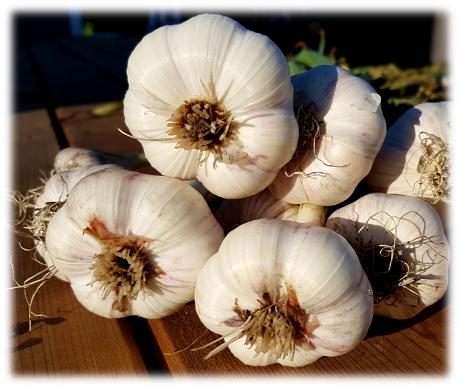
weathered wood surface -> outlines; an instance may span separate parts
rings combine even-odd
[[[144,355],[144,364],[165,363],[171,374],[178,375],[291,375],[295,376],[378,375],[441,375],[447,373],[448,367],[447,303],[444,299],[423,312],[419,316],[407,321],[397,321],[375,317],[366,339],[353,351],[337,358],[324,358],[311,365],[300,368],[289,368],[276,365],[262,368],[245,366],[225,350],[205,362],[203,358],[212,347],[196,351],[190,350],[218,338],[214,334],[207,332],[196,315],[193,303],[188,304],[180,311],[167,318],[147,321],[152,338],[146,339],[147,346],[158,346],[163,354],[154,359],[149,355]],[[56,373],[63,369],[77,373],[91,370],[91,359],[87,355],[70,361],[60,360],[58,353],[62,355],[69,351],[80,354],[80,348],[91,349],[95,352],[105,349],[105,357],[98,358],[97,371],[109,373],[122,370],[126,373],[142,372],[141,362],[129,339],[129,333],[122,333],[117,323],[93,316],[78,305],[67,284],[54,279],[43,288],[36,310],[49,313],[50,318],[55,320],[45,324],[36,324],[42,342],[34,344],[34,335],[23,334],[22,341],[17,340],[15,346],[20,346],[22,342],[31,341],[27,349],[14,352],[18,371],[44,371]],[[67,135],[71,137],[71,145],[89,147],[109,152],[126,154],[141,150],[136,141],[118,133],[115,128],[124,128],[123,117],[120,111],[103,118],[95,118],[91,113],[92,106],[60,108],[58,114]],[[37,185],[34,166],[28,179],[22,177],[21,184],[23,189]],[[39,155],[26,157],[40,162],[33,162],[35,167],[41,165],[49,167],[49,156]],[[23,323],[27,319],[21,306],[18,322]],[[73,330],[71,341],[61,340],[70,330],[66,326]],[[51,361],[65,364],[69,368],[55,368]],[[50,361],[39,361],[38,353],[46,355]],[[46,143],[38,132],[34,131],[37,141]],[[18,292],[15,301],[16,306],[23,304]],[[25,168],[28,162],[18,161],[20,168]],[[26,143],[31,141],[18,137],[18,142]],[[53,296],[57,292],[61,295],[55,301]],[[85,339],[80,345],[76,342],[81,340],[82,334]],[[61,317],[67,320],[62,322],[56,319]],[[103,342],[110,337],[113,342]],[[90,327],[89,333],[85,331],[86,326]],[[49,154],[57,150],[50,149]]]
[[[289,368],[278,365],[263,367],[249,367],[238,361],[227,349],[205,361],[204,356],[217,345],[197,351],[186,350],[175,354],[168,354],[188,347],[198,338],[191,349],[201,346],[218,338],[218,336],[208,332],[199,320],[193,302],[172,316],[159,320],[151,320],[149,323],[161,349],[165,354],[165,361],[173,374],[218,375],[247,375],[254,374],[263,376],[276,375],[306,376],[363,375],[440,375],[447,372],[446,325],[447,308],[441,303],[435,306],[418,318],[405,322],[401,322],[380,318],[375,318],[364,341],[350,353],[334,358],[323,358],[310,365],[298,368]]]

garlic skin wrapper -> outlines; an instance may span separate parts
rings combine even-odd
[[[65,202],[69,193],[78,182],[85,177],[97,171],[108,169],[119,169],[120,167],[116,165],[102,165],[98,164],[79,168],[73,170],[56,173],[49,178],[44,187],[43,191],[37,199],[34,208],[33,217],[26,228],[29,229],[34,239],[36,250],[44,260],[48,267],[54,267],[54,260],[48,251],[45,243],[45,239],[48,225],[50,220]],[[69,281],[59,270],[53,274],[62,281]]]
[[[273,218],[303,223],[307,226],[324,226],[326,219],[327,209],[324,207],[307,203],[299,205],[290,204],[274,197],[268,189],[267,189],[253,196],[242,199],[232,200],[223,200],[220,206],[214,215],[223,228],[227,232],[242,224],[256,219],[265,218]]]
[[[336,205],[349,197],[359,183],[368,173],[385,137],[386,125],[380,106],[381,98],[367,82],[338,67],[331,65],[322,65],[291,78],[294,88],[294,107],[299,125],[299,141],[296,152],[289,163],[280,170],[275,180],[269,188],[276,197],[290,203],[298,204],[307,202],[325,206]]]
[[[210,356],[227,346],[234,355],[245,364],[259,366],[277,363],[288,366],[302,366],[313,362],[323,356],[333,357],[349,352],[359,344],[367,332],[373,316],[372,289],[353,249],[340,235],[326,228],[313,226],[309,227],[299,223],[270,219],[259,219],[241,225],[226,236],[219,250],[206,264],[199,276],[195,294],[196,311],[203,324],[210,330],[221,335],[226,342],[209,354]]]
[[[62,208],[58,211],[49,224],[46,239],[48,249],[54,258],[56,267],[70,280],[71,286],[78,300],[90,311],[103,317],[114,318],[136,315],[151,319],[163,317],[174,312],[193,299],[196,280],[199,272],[210,256],[216,252],[223,238],[223,231],[213,216],[201,195],[194,189],[185,183],[173,178],[143,174],[121,170],[108,170],[93,174],[80,181],[73,189]]]
[[[69,171],[74,170],[81,167],[86,167],[94,165],[98,165],[108,163],[104,159],[103,154],[97,151],[89,149],[74,147],[70,147],[60,150],[56,155],[54,161],[54,171],[60,173],[58,172]]]
[[[133,136],[141,142],[147,159],[161,174],[187,180],[197,178],[212,193],[223,198],[243,198],[261,191],[271,183],[282,166],[289,161],[295,150],[298,137],[298,128],[292,108],[293,89],[290,81],[288,63],[279,48],[266,36],[247,30],[235,21],[225,16],[204,14],[196,16],[178,25],[161,27],[143,38],[130,56],[127,69],[129,86],[124,102],[124,112],[126,124]]]
[[[367,179],[368,184],[372,191],[421,197],[433,205],[438,211],[446,226],[447,225],[450,182],[449,174],[450,168],[450,153],[452,134],[452,130],[449,118],[449,102],[432,102],[418,105],[408,110],[390,127],[382,148],[375,161],[372,169]]]
[[[373,288],[374,294],[374,311],[376,315],[381,315],[397,319],[407,319],[416,315],[425,308],[442,298],[447,288],[450,252],[439,216],[431,206],[422,200],[414,197],[376,193],[372,193],[360,198],[356,201],[333,212],[325,225],[345,237],[356,250]]]
[[[52,173],[74,170],[83,167],[87,167],[95,165],[114,164],[124,168],[131,168],[142,162],[143,155],[129,155],[123,156],[111,154],[91,149],[72,147],[61,149],[56,155],[54,161],[54,165]]]

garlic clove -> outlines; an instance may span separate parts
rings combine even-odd
[[[96,286],[92,287],[87,287],[93,280],[91,276],[85,275],[87,276],[74,277],[70,284],[78,301],[89,311],[105,318],[121,318],[132,314],[131,306],[127,306],[128,310],[122,312],[112,308],[114,296],[114,292],[106,296],[105,297],[102,288]]]
[[[213,155],[209,155],[200,167],[198,171],[197,179],[212,193],[223,198],[232,199],[243,198],[260,192],[270,184],[276,176],[277,171],[270,172],[261,170],[255,165],[250,163],[247,158],[241,160],[235,163],[230,164],[217,162]]]
[[[189,180],[197,176],[198,167],[200,162],[200,151],[196,150],[191,150],[177,149],[173,143],[161,144],[154,141],[152,142],[143,142],[144,151],[150,163],[155,165],[157,170],[163,175],[176,177],[180,179]]]
[[[236,122],[243,123],[238,130],[238,138],[241,143],[242,148],[242,152],[247,153],[249,162],[255,165],[261,170],[274,171],[279,171],[278,166],[286,164],[289,160],[289,156],[294,153],[298,135],[297,124],[294,117],[286,105],[286,110],[268,110],[243,116],[235,115]],[[279,127],[286,128],[284,136],[280,136],[279,131]],[[264,128],[259,132],[258,136],[254,136],[254,128]],[[274,155],[271,159],[264,155]]]

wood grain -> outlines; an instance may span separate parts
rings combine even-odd
[[[146,374],[146,368],[131,334],[119,322],[102,318],[90,313],[77,302],[68,284],[53,277],[42,287],[33,304],[33,311],[47,315],[46,317],[33,319],[32,331],[28,332],[28,312],[22,290],[11,291],[13,304],[11,335],[11,353],[13,374]],[[32,111],[16,115],[14,125],[14,180],[13,189],[23,192],[40,184],[40,171],[46,174],[50,171],[54,156],[59,151],[45,111]],[[13,246],[15,277],[21,282],[43,268],[39,264],[31,260],[31,253],[20,249],[14,241]],[[24,246],[31,247],[31,240],[19,238]]]
[[[419,317],[406,321],[397,321],[375,316],[365,340],[350,353],[334,358],[323,358],[312,364],[298,368],[291,368],[275,365],[264,367],[251,367],[243,364],[227,349],[205,361],[204,356],[217,345],[198,351],[191,350],[217,339],[218,336],[206,330],[199,320],[192,302],[170,317],[158,320],[150,320],[149,323],[161,349],[165,353],[165,359],[169,368],[174,374],[213,375],[247,375],[252,374],[265,376],[278,375],[304,376],[309,375],[400,375],[441,375],[447,372],[446,348],[447,338],[445,331],[447,308],[441,301],[423,312]],[[187,350],[179,351],[190,346],[197,338],[201,338]]]

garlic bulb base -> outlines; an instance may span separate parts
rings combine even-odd
[[[95,218],[83,232],[95,238],[103,247],[101,252],[95,255],[94,261],[90,268],[93,272],[94,279],[92,283],[99,282],[105,296],[113,292],[115,299],[112,306],[113,310],[125,311],[131,299],[136,299],[139,292],[145,291],[147,284],[152,278],[164,273],[161,269],[152,265],[151,255],[143,248],[149,240],[145,237],[131,236],[121,236],[108,232],[103,223]]]
[[[62,274],[68,277],[76,297],[88,310],[105,317],[118,318],[130,315],[137,315],[150,319],[161,318],[174,312],[186,303],[192,300],[197,276],[205,262],[218,248],[223,238],[223,232],[203,198],[195,189],[177,179],[112,169],[97,172],[82,179],[71,191],[64,206],[56,213],[48,226],[46,244],[56,266]]]
[[[326,133],[326,126],[325,122],[317,117],[317,110],[314,103],[312,102],[307,103],[303,102],[297,108],[295,107],[296,112],[296,117],[299,127],[299,140],[294,158],[298,157],[308,151],[308,150],[315,149],[315,141]]]
[[[204,266],[198,278],[195,294],[195,306],[199,318],[208,329],[220,335],[225,342],[211,352],[209,356],[227,347],[239,360],[248,365],[261,366],[277,363],[288,366],[300,366],[312,363],[322,356],[337,356],[348,352],[357,346],[364,337],[372,320],[373,304],[369,282],[352,247],[338,234],[326,228],[313,226],[307,227],[299,223],[270,219],[258,219],[239,226],[226,236],[219,249]]]
[[[372,286],[374,295],[374,314],[386,316],[395,319],[408,319],[413,317],[442,298],[447,289],[450,254],[448,243],[443,230],[441,219],[431,205],[421,199],[409,196],[372,193],[364,196],[352,203],[334,211],[327,220],[326,226],[342,235],[355,250]]]
[[[223,322],[229,326],[241,325],[236,336],[226,342],[229,344],[239,338],[244,338],[244,345],[250,348],[254,348],[255,355],[270,353],[273,358],[280,359],[284,359],[288,357],[291,361],[294,359],[296,344],[311,350],[315,348],[311,343],[308,336],[319,326],[318,320],[313,320],[312,323],[308,323],[308,314],[299,305],[295,291],[289,286],[285,295],[274,299],[268,292],[263,293],[262,300],[258,300],[259,306],[251,311],[247,309],[243,310],[238,304],[237,298],[233,310],[237,315],[230,318]]]
[[[450,177],[451,165],[452,125],[449,114],[450,108],[450,101],[422,103],[406,111],[389,129],[382,147],[369,174],[366,179],[372,192],[378,192],[411,196],[420,198],[433,205],[450,202],[449,193],[451,186]],[[447,219],[443,215],[444,227],[448,226]]]
[[[446,143],[438,136],[422,131],[419,135],[422,152],[417,166],[417,170],[420,174],[420,178],[414,185],[414,190],[417,197],[424,197],[424,193],[428,191],[432,193],[432,197],[431,203],[434,204],[443,199],[447,199],[449,189],[448,182],[448,148]]]
[[[202,151],[210,151],[216,156],[216,160],[223,160],[222,151],[221,147],[225,147],[229,140],[235,140],[236,128],[234,121],[232,123],[231,113],[226,110],[224,106],[214,101],[208,101],[202,98],[195,98],[186,101],[178,107],[169,120],[169,129],[168,134],[176,138],[176,148],[181,148],[187,150],[195,149]]]

